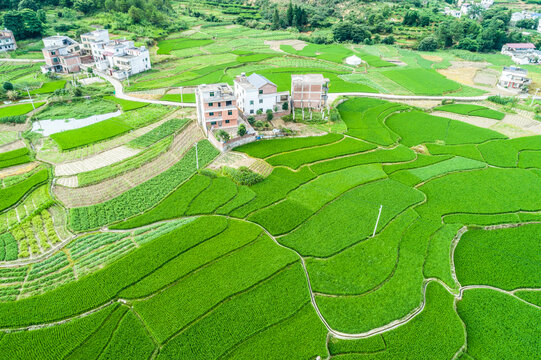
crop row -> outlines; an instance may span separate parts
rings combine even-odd
[[[3,153],[0,154],[0,169],[12,166],[26,163],[31,161],[29,154],[29,150],[26,146],[22,148]]]
[[[0,211],[4,210],[14,205],[30,190],[37,185],[46,181],[49,175],[47,170],[41,170],[30,177],[12,186],[0,189]]]
[[[78,184],[80,187],[94,184],[123,174],[141,166],[153,160],[166,151],[170,146],[174,138],[170,137],[158,142],[147,149],[139,153],[134,156],[120,162],[94,170],[77,174]]]
[[[30,253],[33,255],[37,255],[48,250],[53,245],[61,241],[57,234],[51,217],[47,210],[43,210],[42,212],[20,223],[20,225],[11,229],[11,233],[19,245],[19,257],[24,258],[30,256]],[[30,252],[27,249],[30,248]]]
[[[186,119],[172,119],[165,122],[149,132],[129,142],[127,145],[136,148],[146,148],[151,145],[168,136],[176,133],[180,130],[187,124],[188,120]]]
[[[196,171],[195,149],[191,148],[180,161],[167,170],[144,183],[133,188],[113,199],[99,204],[90,206],[70,209],[70,225],[72,229],[78,231],[89,229],[97,228],[106,224],[121,220],[143,212],[156,204],[160,201],[185,180]],[[202,167],[209,163],[217,154],[217,150],[206,140],[200,142],[198,148],[199,166]]]

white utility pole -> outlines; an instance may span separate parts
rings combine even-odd
[[[539,88],[537,88],[535,94],[532,98],[532,100],[530,106],[533,106],[534,101],[537,95],[539,90],[541,89]]]
[[[31,99],[31,95],[30,95],[28,87],[26,89],[30,100],[32,104],[34,110],[35,110],[35,106],[32,97]]]
[[[197,170],[199,169],[198,156],[198,144],[196,141],[195,145],[196,155],[196,166]]]
[[[375,226],[372,237],[374,237],[376,234],[377,229],[381,214],[383,205],[380,205],[379,212]]]

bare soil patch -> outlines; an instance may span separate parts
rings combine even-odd
[[[32,170],[40,164],[36,162],[25,164],[24,164],[0,170],[0,179],[1,179],[12,176],[19,175],[26,173]]]
[[[450,79],[465,85],[471,86],[475,86],[474,78],[479,70],[484,69],[488,64],[483,62],[461,61],[451,61],[451,66],[446,69],[438,69],[437,71],[441,74],[445,76]]]
[[[265,40],[264,44],[269,46],[271,49],[276,51],[283,52],[280,48],[281,45],[288,45],[292,46],[295,50],[301,50],[307,45],[306,42],[299,40]]]
[[[254,162],[255,164],[256,159],[252,158],[245,154],[232,151],[219,155],[208,167],[216,171],[224,166],[235,168],[246,167],[250,167]]]
[[[440,57],[440,56],[424,54],[421,54],[420,56],[425,59],[431,61],[436,62],[440,62],[444,59]]]

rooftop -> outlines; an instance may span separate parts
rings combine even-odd
[[[215,84],[203,84],[198,86],[199,91],[204,94],[205,99],[224,100],[230,100],[228,99],[234,100],[236,99],[234,95],[233,90],[227,83],[219,83]],[[214,96],[206,96],[205,94],[210,92],[214,92]]]
[[[534,49],[536,48],[534,44],[532,43],[507,43],[505,45],[511,48],[523,48]]]
[[[318,83],[316,84],[329,82],[329,79],[325,78],[322,74],[293,74],[292,76],[291,74],[292,82],[301,82]]]
[[[259,89],[263,86],[267,84],[270,84],[276,86],[276,85],[265,77],[261,75],[254,73],[247,77],[243,74],[235,79],[241,86],[248,89],[248,88],[253,89]]]

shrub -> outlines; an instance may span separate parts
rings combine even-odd
[[[254,125],[255,127],[261,129],[259,128],[263,128],[264,125],[262,121],[258,120],[259,121],[256,121]]]
[[[230,136],[229,133],[222,129],[223,130],[219,130],[216,134],[216,137],[224,142],[226,142],[230,140]]]
[[[223,167],[222,171],[224,175],[230,177],[233,181],[239,185],[253,185],[265,179],[263,176],[253,171],[248,168],[243,166],[237,169],[232,168],[228,167]]]
[[[428,36],[424,38],[419,42],[418,49],[420,51],[435,51],[438,47],[438,43],[436,37],[432,36]]]
[[[282,110],[287,111],[289,109],[289,105],[288,102],[284,102],[282,105]]]
[[[293,121],[293,115],[291,114],[290,114],[283,116],[282,119],[284,122],[289,122]]]
[[[247,119],[247,120],[250,125],[254,125],[255,121],[255,117],[253,116],[249,116]]]
[[[1,117],[0,120],[0,124],[22,124],[26,122],[26,116],[24,115],[19,115],[17,116],[11,116]]]
[[[489,96],[488,99],[489,101],[502,105],[515,105],[517,101],[518,100],[514,97],[506,97],[498,95],[494,95],[496,96]]]
[[[12,83],[10,82],[4,82],[3,84],[3,88],[5,91],[9,91],[14,89],[14,87]]]
[[[258,109],[256,113],[259,115],[260,115],[264,112],[263,111],[262,109]]]
[[[271,121],[272,120],[274,116],[272,110],[268,110],[266,114],[266,117],[267,121]]]

